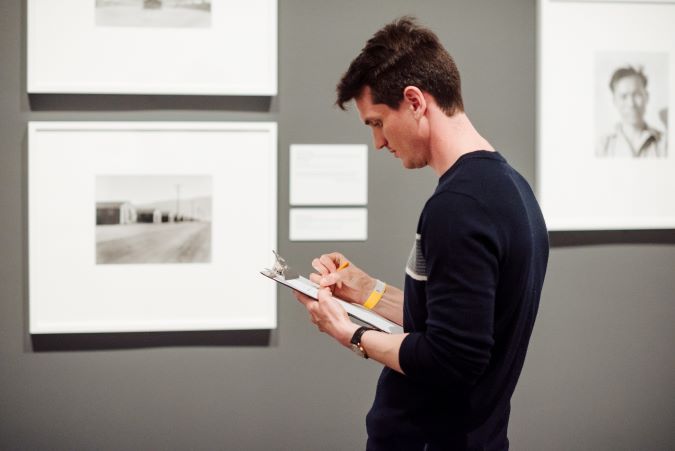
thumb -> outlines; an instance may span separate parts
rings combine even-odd
[[[337,283],[341,280],[341,276],[338,272],[334,272],[323,276],[320,280],[320,286],[325,287],[331,286]]]
[[[322,288],[318,290],[317,300],[318,300],[320,304],[324,303],[329,299],[331,298],[332,294],[329,288]]]

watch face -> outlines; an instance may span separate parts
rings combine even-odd
[[[365,357],[365,355],[364,351],[360,346],[353,344],[351,344],[351,348],[353,352],[354,352],[361,357]]]

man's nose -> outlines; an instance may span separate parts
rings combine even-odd
[[[376,149],[380,150],[385,147],[388,145],[386,138],[383,136],[381,132],[374,131],[373,135],[373,139],[374,143]]]
[[[642,102],[642,97],[638,94],[631,96],[631,106],[636,107],[638,107]]]

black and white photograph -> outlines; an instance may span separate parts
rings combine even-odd
[[[675,190],[675,160],[672,147],[673,132],[669,109],[675,104],[673,78],[675,71],[675,3],[653,2],[607,2],[538,0],[540,12],[538,65],[539,95],[538,118],[538,194],[549,230],[635,230],[670,228],[675,226],[675,206],[671,195]]]
[[[96,184],[96,264],[182,263],[208,263],[211,259],[212,185],[211,177],[207,175],[97,175]]]
[[[96,25],[107,27],[133,27],[166,28],[207,28],[211,26],[211,0],[96,0]]]
[[[666,158],[668,154],[668,101],[669,97],[668,80],[668,53],[598,52],[596,56],[595,87],[596,135],[595,155],[600,158],[626,158],[631,159],[654,158]]]

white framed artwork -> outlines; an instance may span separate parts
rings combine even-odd
[[[268,264],[276,247],[277,201],[277,124],[266,122],[30,122],[28,159],[29,225],[29,328],[31,334],[70,333],[258,329],[276,328],[276,287],[262,279],[257,271]]]
[[[675,2],[617,1],[612,2],[539,0],[537,181],[539,198],[549,230],[573,230],[666,229],[675,228],[675,144],[672,123],[669,119],[669,109],[675,106],[675,9]]]
[[[28,51],[27,88],[29,93],[214,95],[256,95],[271,96],[277,94],[277,0],[28,0],[28,23],[27,46]]]

